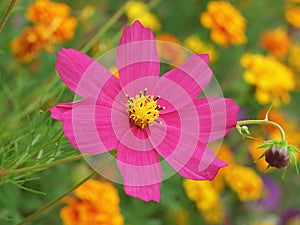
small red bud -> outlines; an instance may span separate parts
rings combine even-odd
[[[280,169],[288,166],[289,162],[289,155],[286,149],[278,147],[279,146],[273,146],[266,151],[265,157],[265,161],[268,162],[271,167],[276,167]]]

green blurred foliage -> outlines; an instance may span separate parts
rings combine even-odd
[[[79,50],[112,15],[125,2],[116,0],[65,1],[72,9],[72,15],[79,19],[81,11],[87,4],[95,8],[95,13],[86,21],[78,21],[78,26],[74,38],[62,46],[55,46],[55,51],[51,53],[43,52],[31,63],[24,65],[19,63],[11,52],[11,41],[20,35],[22,30],[31,23],[26,20],[26,7],[34,2],[30,0],[22,0],[16,5],[6,25],[0,34],[0,149],[0,168],[14,169],[37,165],[79,154],[69,143],[61,131],[61,123],[50,118],[49,108],[60,102],[72,101],[74,96],[59,79],[55,69],[56,52],[62,47],[71,47]],[[220,47],[212,42],[209,37],[209,30],[201,26],[199,20],[199,13],[204,11],[209,0],[164,0],[157,3],[151,10],[159,19],[161,23],[161,32],[173,34],[181,41],[191,34],[195,34],[208,43],[213,44],[219,54],[218,60],[211,65],[212,69],[222,88],[225,97],[232,98],[243,108],[247,117],[254,118],[264,106],[260,105],[253,96],[253,88],[244,81],[242,76],[243,70],[239,62],[242,55],[247,52],[265,52],[259,48],[259,40],[262,33],[267,29],[286,25],[283,14],[284,0],[273,1],[235,0],[229,1],[237,7],[247,20],[247,31],[248,43],[243,46]],[[82,161],[57,166],[41,172],[31,171],[14,176],[0,177],[0,225],[6,225],[15,224],[38,209],[44,204],[55,198],[70,187],[77,180],[82,177],[75,175],[77,166],[86,163]],[[188,213],[188,220],[190,225],[206,224],[201,215],[197,210],[194,203],[188,200],[182,186],[182,179],[178,174],[163,182],[161,189],[161,203],[146,203],[125,195],[121,185],[116,185],[121,199],[121,210],[127,225],[147,225],[178,224],[174,215],[184,208]],[[291,168],[287,173],[285,180],[281,180],[280,171],[275,171],[268,175],[279,182],[283,195],[279,206],[273,210],[266,209],[258,210],[255,202],[243,203],[238,200],[236,195],[229,190],[223,192],[226,211],[229,216],[230,224],[252,224],[253,220],[263,219],[271,215],[280,215],[281,211],[300,208],[300,197],[298,193],[300,181]],[[254,166],[247,152],[247,146],[241,139],[236,131],[232,131],[225,140],[228,145],[235,149],[237,158],[246,165]],[[99,40],[102,49],[109,49],[116,46],[120,36],[122,28],[128,21],[124,14],[109,30],[105,35],[103,39]],[[59,209],[63,204],[59,204],[29,225],[60,224]],[[300,97],[298,92],[292,94],[292,101],[290,105],[282,107],[283,111],[295,118],[300,118],[298,107]],[[6,8],[6,1],[1,1],[0,6],[0,16]],[[87,53],[92,56],[96,54],[92,50]]]

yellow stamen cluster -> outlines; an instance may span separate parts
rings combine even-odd
[[[156,97],[147,95],[146,94],[147,89],[145,88],[143,93],[142,91],[134,97],[129,97],[127,94],[126,96],[128,99],[127,106],[127,110],[129,117],[130,122],[135,125],[143,129],[148,126],[152,125],[154,121],[160,123],[162,123],[156,119],[159,117],[159,111],[165,109],[165,107],[161,107],[161,106],[157,104],[157,100],[161,97],[159,96]]]

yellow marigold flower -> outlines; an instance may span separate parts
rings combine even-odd
[[[246,20],[240,13],[237,9],[235,9],[231,3],[224,1],[210,1],[207,7],[207,11],[203,12],[200,16],[200,21],[203,26],[211,29],[210,37],[213,41],[222,46],[227,46],[231,44],[238,45],[244,44],[248,41],[245,35],[246,24]]]
[[[127,16],[131,23],[132,21],[138,20],[146,27],[148,27],[152,29],[152,31],[156,32],[160,30],[161,26],[160,22],[156,15],[149,11],[148,5],[146,3],[139,1],[129,1],[126,6],[125,8],[125,12]]]
[[[184,225],[189,224],[189,215],[186,209],[182,208],[180,209],[176,212],[174,214],[174,221],[176,225]]]
[[[231,172],[230,171],[233,167],[235,165],[234,156],[231,150],[228,146],[224,145],[222,145],[217,154],[217,157],[227,163],[228,165],[220,170],[214,180],[211,181],[214,187],[219,191],[223,190],[224,188],[224,180],[227,174]],[[214,146],[212,146],[212,149],[214,149]]]
[[[188,48],[192,51],[197,53],[208,54],[209,54],[210,58],[210,61],[213,62],[218,58],[218,54],[214,47],[211,45],[205,43],[196,35],[189,35],[184,41],[184,46]]]
[[[288,58],[288,62],[291,67],[298,72],[300,72],[300,62],[299,58],[300,54],[300,44],[292,44],[290,50]]]
[[[270,57],[265,57],[261,55],[257,54],[245,54],[241,59],[241,65],[247,69],[244,73],[244,78],[246,82],[255,86],[256,87],[255,94],[256,99],[262,104],[268,104],[274,102],[275,106],[284,103],[289,103],[290,99],[289,92],[295,89],[295,84],[294,75],[290,68],[287,67],[274,58]]]
[[[263,191],[263,182],[261,178],[256,174],[252,168],[238,165],[235,165],[230,172],[226,177],[227,184],[231,187],[231,189],[235,191],[241,201],[258,200],[262,197]]]
[[[288,6],[285,11],[285,17],[288,22],[292,25],[297,28],[300,28],[300,7],[298,6]]]
[[[253,225],[276,225],[276,223],[275,222],[270,220],[266,220],[266,221],[256,223],[250,224]]]
[[[94,15],[96,10],[94,6],[90,5],[85,5],[80,14],[80,21],[87,21]]]
[[[158,52],[160,57],[164,60],[170,62],[172,66],[178,66],[182,64],[186,58],[186,54],[184,50],[181,46],[178,46],[181,44],[179,40],[173,35],[168,33],[162,33],[156,36]]]
[[[214,187],[210,181],[197,181],[189,180],[185,179],[183,183],[188,198],[196,203],[197,208],[202,214],[207,223],[212,224],[219,224],[223,222],[225,218],[224,207],[219,195],[219,193]]]
[[[289,51],[291,44],[291,40],[286,31],[287,30],[282,29],[278,28],[280,29],[270,30],[269,30],[263,33],[261,40],[262,47],[274,55],[280,58],[284,58],[287,54]]]
[[[95,180],[89,180],[76,189],[74,193],[76,197],[67,197],[64,201],[68,204],[62,208],[60,212],[62,220],[64,225],[88,225],[124,225],[124,220],[120,212],[119,203],[119,199],[117,191],[112,184]]]
[[[54,43],[59,42],[57,43],[63,42],[69,40],[74,36],[74,32],[77,25],[77,20],[70,16],[70,10],[69,6],[64,3],[59,3],[53,2],[46,0],[38,0],[28,8],[27,18],[36,25],[38,24],[47,27],[47,32],[48,38]]]

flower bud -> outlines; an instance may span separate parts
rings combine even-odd
[[[273,146],[267,150],[265,156],[265,161],[269,163],[270,166],[279,168],[280,169],[288,166],[289,162],[289,155],[286,149],[285,148],[281,148],[278,146]]]

